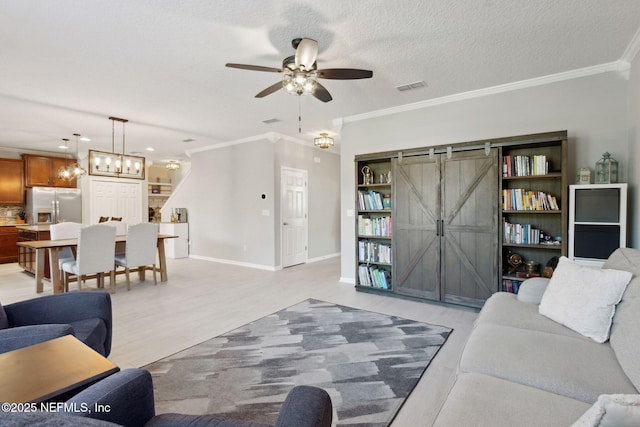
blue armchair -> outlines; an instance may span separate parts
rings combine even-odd
[[[0,424],[14,427],[36,425],[40,427],[51,426],[89,426],[104,427],[109,426],[144,427],[269,427],[268,425],[220,419],[204,415],[200,416],[194,415],[168,414],[155,415],[154,399],[152,378],[149,372],[143,369],[133,368],[123,370],[100,381],[84,390],[66,402],[62,407],[67,413],[28,412],[6,413],[0,411]],[[330,427],[332,422],[332,405],[330,397],[323,389],[309,386],[297,386],[290,391],[278,414],[274,427]]]
[[[62,294],[50,295],[6,305],[0,305],[0,353],[6,352],[70,334],[74,335],[78,339],[104,356],[108,356],[111,350],[112,330],[112,312],[110,295],[105,292],[73,292]]]

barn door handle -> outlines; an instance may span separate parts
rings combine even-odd
[[[283,225],[285,226],[290,225],[286,222],[284,222]]]

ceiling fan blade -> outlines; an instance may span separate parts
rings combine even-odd
[[[318,99],[323,102],[328,102],[332,100],[332,97],[325,87],[321,85],[322,84],[316,82],[316,87],[312,95]]]
[[[282,72],[282,70],[278,68],[269,67],[253,65],[241,64],[232,63],[228,63],[224,65],[227,67],[248,70],[255,71],[274,72],[278,72],[278,73]]]
[[[347,80],[354,79],[358,79],[371,78],[373,74],[371,70],[354,69],[346,68],[335,68],[331,69],[327,69],[317,70],[316,74],[318,78],[331,79]]]
[[[296,49],[295,62],[296,68],[299,68],[301,66],[306,70],[311,70],[313,66],[316,61],[318,52],[318,42],[312,39],[303,38],[299,43]]]
[[[282,88],[282,82],[280,81],[272,85],[255,95],[256,98],[261,98],[271,94]]]

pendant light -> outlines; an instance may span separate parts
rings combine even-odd
[[[111,152],[105,152],[93,150],[89,150],[89,175],[108,176],[118,178],[145,179],[145,157],[130,155],[126,154],[125,141],[126,141],[125,132],[125,124],[129,120],[115,117],[108,117],[112,122],[112,143]],[[122,152],[119,153],[115,151],[115,121],[122,122]]]
[[[76,150],[75,155],[76,161],[69,168],[70,175],[74,178],[78,178],[86,174],[86,170],[79,165],[78,146],[78,139],[81,135],[77,133],[72,134],[75,136],[76,140]]]
[[[65,154],[65,164],[62,166],[58,168],[57,173],[58,178],[67,181],[71,180],[73,178],[69,167],[67,163],[67,154]],[[64,150],[67,151],[68,149],[68,142],[69,140],[67,138],[63,138],[64,144]]]

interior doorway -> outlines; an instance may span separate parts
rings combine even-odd
[[[283,268],[307,262],[308,219],[307,208],[308,204],[307,183],[307,170],[282,167],[281,172],[281,230],[282,264]]]

